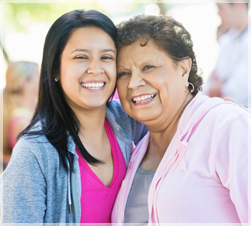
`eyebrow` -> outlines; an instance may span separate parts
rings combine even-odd
[[[131,70],[129,68],[131,67],[127,67],[122,65],[120,65],[118,63],[117,68],[120,68],[124,70]]]
[[[112,49],[105,49],[101,51],[104,52],[113,52],[115,54],[117,53]]]
[[[87,49],[76,49],[71,52],[72,53],[77,51],[86,52],[91,52]],[[102,52],[113,52],[115,54],[117,53],[112,49],[103,49]]]

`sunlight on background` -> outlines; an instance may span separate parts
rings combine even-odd
[[[144,13],[147,15],[153,15],[158,16],[160,12],[159,6],[155,4],[148,4],[145,8]]]
[[[213,3],[209,4],[197,4],[181,5],[174,8],[167,13],[167,15],[171,16],[175,19],[183,24],[186,29],[190,32],[194,45],[194,50],[197,58],[197,62],[198,66],[203,72],[202,76],[205,81],[213,70],[219,51],[216,36],[217,27],[220,25],[221,21],[217,13],[217,8],[216,4]]]
[[[214,3],[206,4],[187,4],[184,3],[175,5],[165,14],[173,17],[183,24],[190,33],[191,33],[194,44],[194,49],[197,56],[198,66],[202,69],[204,79],[207,78],[213,69],[218,53],[218,46],[216,40],[216,30],[220,22],[217,12],[216,6]],[[35,21],[30,12],[22,8],[21,6],[16,18],[10,17],[6,22],[5,15],[13,13],[14,8],[7,4],[4,4],[4,23],[12,24],[16,19],[19,25],[19,29],[15,29],[14,26],[5,26],[4,28],[3,43],[11,61],[25,60],[35,62],[40,64],[42,59],[42,53],[44,40],[51,23],[43,21]],[[85,4],[85,9],[93,9],[95,7],[100,11],[106,14],[117,24],[122,21],[130,18],[135,15],[144,13],[150,15],[158,15],[160,12],[160,7],[156,4],[138,4],[136,8],[133,0],[129,0],[118,3],[115,3],[111,1],[103,1],[97,5],[90,3]],[[59,16],[57,15],[53,15],[53,11],[58,12],[63,10],[68,11],[79,8],[80,4],[75,4],[52,3],[47,4],[51,11],[41,10],[41,17],[42,14],[56,17],[53,21]],[[1,73],[0,82],[0,89],[4,88],[5,84],[5,73]],[[6,70],[6,62],[3,61],[3,57],[1,53],[0,60],[3,62],[4,70]],[[34,7],[37,5],[34,2]]]

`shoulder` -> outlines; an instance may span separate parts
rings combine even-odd
[[[128,116],[125,112],[121,105],[119,100],[113,100],[107,103],[107,109],[106,107],[107,112],[112,113],[110,114],[114,115],[114,117],[118,116],[122,115],[120,116],[128,117]]]
[[[118,131],[117,135],[119,134],[124,137],[132,141],[132,140],[136,143],[146,134],[148,130],[147,129],[144,125],[127,115],[125,111],[123,109],[121,105],[119,100],[113,100],[107,104],[106,113],[106,117],[108,120],[113,129]]]
[[[219,120],[223,122],[228,122],[226,121],[232,122],[239,119],[248,120],[248,117],[249,119],[251,115],[249,112],[242,108],[238,105],[227,101],[223,101],[222,103],[214,107],[208,112],[207,116],[211,118],[212,120],[215,119]]]
[[[194,125],[203,124],[208,130],[210,127],[210,130],[221,129],[229,127],[234,123],[232,122],[241,123],[248,123],[248,119],[250,119],[250,113],[236,104],[231,102],[225,101],[219,98],[210,98],[200,93],[198,93],[190,103],[185,111],[185,115],[182,120],[182,123],[185,125],[189,124],[190,125]]]
[[[107,104],[106,111],[106,118],[108,119],[109,123],[115,125],[120,128],[124,130],[125,128],[126,130],[130,127],[131,119],[126,113],[123,109],[121,105],[119,100],[113,100]]]
[[[233,39],[233,37],[235,37],[237,33],[236,32],[234,29],[230,29],[229,31],[224,34],[219,38],[218,42],[220,46],[227,44],[229,44]]]
[[[20,165],[18,166],[32,169],[36,164],[43,172],[47,172],[46,169],[60,165],[60,160],[59,155],[57,151],[54,147],[48,140],[45,135],[23,135],[17,142],[13,149],[13,151],[11,159],[9,164],[17,164],[18,161]],[[35,130],[34,126],[32,129]]]
[[[247,111],[236,104],[230,102],[224,101],[220,101],[218,105],[217,103],[214,107],[210,107],[210,109],[205,115],[202,121],[201,121],[204,125],[206,127],[211,131],[212,136],[222,137],[226,138],[229,136],[234,136],[234,134],[239,137],[240,134],[244,135],[248,133],[249,129],[251,128],[249,125],[251,121],[251,114]],[[210,100],[213,101],[215,100]]]

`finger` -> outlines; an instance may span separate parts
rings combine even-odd
[[[230,97],[224,97],[225,102],[226,101],[229,101],[234,103],[239,104],[234,98]]]

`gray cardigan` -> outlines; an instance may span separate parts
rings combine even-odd
[[[13,150],[12,156],[8,166],[0,177],[1,193],[0,197],[1,203],[1,219],[2,223],[80,223],[81,210],[80,201],[81,189],[80,174],[78,160],[78,156],[75,150],[75,145],[70,135],[68,138],[68,150],[73,161],[74,173],[66,172],[61,162],[57,151],[49,142],[45,136],[36,136],[32,137],[22,137],[17,143]],[[146,134],[147,128],[127,115],[122,108],[118,101],[113,101],[107,105],[106,118],[114,132],[124,157],[127,165],[130,157],[132,140],[136,143]],[[70,210],[70,204],[72,208],[72,214]]]

